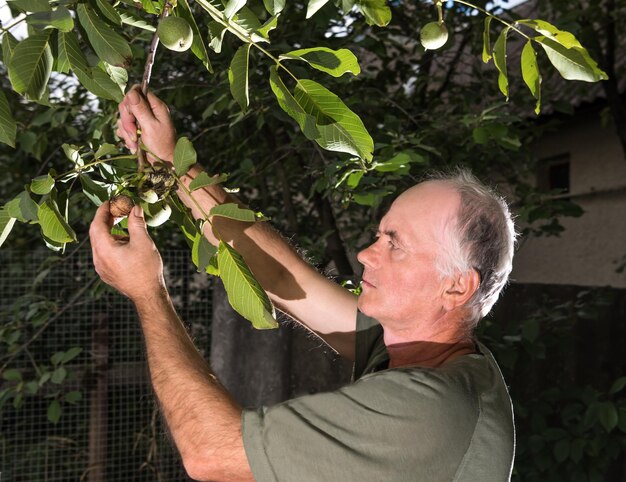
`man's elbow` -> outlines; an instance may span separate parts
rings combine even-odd
[[[233,482],[254,481],[246,459],[243,464],[216,455],[211,457],[203,456],[183,456],[183,465],[188,476],[195,481],[204,482]]]
[[[199,457],[183,456],[183,465],[188,476],[195,481],[216,481],[221,480],[216,477],[216,467],[217,461],[208,459],[205,457]]]

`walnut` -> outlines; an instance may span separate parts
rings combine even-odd
[[[109,209],[111,215],[115,218],[122,218],[128,216],[133,208],[134,204],[131,198],[125,195],[118,195],[113,197],[110,201]]]

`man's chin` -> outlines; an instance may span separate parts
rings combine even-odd
[[[359,311],[367,316],[373,317],[374,315],[373,314],[374,310],[372,310],[372,303],[367,299],[367,295],[361,294],[358,299],[357,306]]]

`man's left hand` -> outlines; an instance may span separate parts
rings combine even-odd
[[[98,209],[90,227],[90,237],[95,268],[102,280],[135,302],[143,298],[151,298],[161,293],[166,289],[163,277],[163,264],[159,253],[154,243],[148,234],[142,210],[138,205],[134,207],[128,218],[128,236],[111,235],[111,230],[114,220],[109,211],[109,202],[105,202]]]

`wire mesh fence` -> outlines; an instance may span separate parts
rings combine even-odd
[[[92,267],[89,250],[81,249],[62,260],[46,254],[0,250],[0,374],[0,478],[1,482],[136,481],[169,481],[188,480],[162,425],[149,381],[141,332],[131,303],[99,282]],[[188,325],[199,349],[207,354],[210,344],[211,297],[208,280],[195,272],[189,258],[189,251],[170,250],[163,255],[168,285],[178,312]]]

